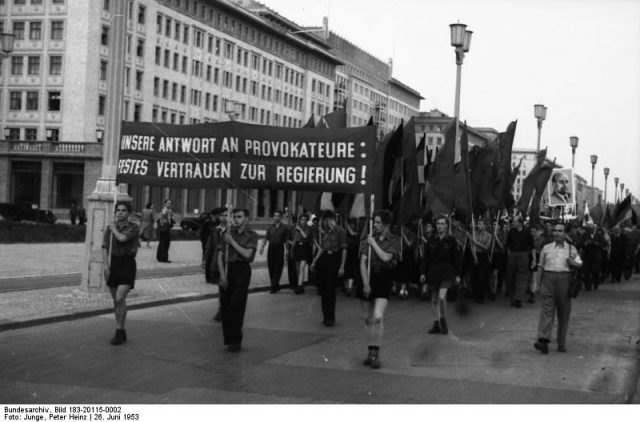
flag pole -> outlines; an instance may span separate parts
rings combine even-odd
[[[113,226],[110,230],[109,251],[107,261],[107,267],[110,271],[111,257],[111,256],[113,248],[113,241],[114,239]],[[117,200],[117,185],[115,185],[113,198],[112,219],[112,223],[114,227],[116,223],[116,221],[115,211]]]
[[[369,235],[373,236],[373,218],[375,202],[374,203],[375,197],[374,193],[370,197],[370,210],[369,231]],[[371,262],[372,248],[370,244],[368,247],[367,271],[367,277],[370,278],[371,270]]]
[[[489,255],[489,261],[491,261],[493,256],[494,249],[499,223],[499,221],[502,211],[503,210],[499,210],[496,220],[494,231],[494,236],[492,240],[491,249]]]
[[[227,206],[227,228],[226,226],[227,234],[230,235],[231,233],[232,215],[232,207],[230,203],[228,201]],[[228,275],[229,253],[229,243],[225,241],[225,276],[228,282]]]

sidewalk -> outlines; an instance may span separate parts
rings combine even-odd
[[[218,286],[205,283],[203,271],[197,271],[201,263],[201,247],[199,241],[176,241],[171,243],[170,254],[171,263],[158,263],[155,259],[157,242],[151,242],[151,249],[143,245],[139,250],[137,260],[139,272],[156,274],[164,269],[173,274],[181,274],[165,277],[156,275],[149,278],[137,278],[135,288],[128,296],[129,307],[133,309],[181,301],[198,300],[217,296]],[[109,294],[90,294],[83,291],[80,285],[74,286],[34,289],[4,292],[0,294],[0,331],[25,326],[45,323],[78,317],[112,312],[112,300]],[[81,271],[84,258],[84,243],[52,244],[0,244],[0,284],[4,280],[26,277],[66,276],[76,278]],[[251,285],[252,291],[269,289],[269,285],[265,255],[256,254]],[[287,284],[286,276],[282,277],[281,284]]]

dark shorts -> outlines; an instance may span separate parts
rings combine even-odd
[[[310,263],[312,259],[312,248],[310,244],[301,242],[297,242],[293,244],[292,253],[292,257],[294,261],[306,261]]]
[[[115,288],[120,285],[129,285],[132,289],[134,288],[136,272],[136,261],[134,257],[112,257],[111,260],[109,279],[107,281],[107,286]]]
[[[379,298],[389,299],[394,279],[394,272],[388,272],[380,273],[372,272],[370,276],[371,293],[368,298],[364,296],[363,286],[362,282],[358,282],[356,293],[357,297],[363,300],[373,300]]]
[[[454,284],[455,280],[428,279],[427,282],[428,287],[430,291],[435,292],[436,292],[440,289],[447,289],[451,288]]]

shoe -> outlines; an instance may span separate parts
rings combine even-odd
[[[489,293],[489,299],[492,301],[496,301],[496,294],[492,293]]]
[[[381,366],[381,364],[378,356],[372,356],[370,361],[369,366],[373,369],[379,369]]]
[[[517,300],[513,303],[512,307],[513,305],[516,308],[522,308],[522,301],[518,300]]]
[[[274,294],[279,292],[280,290],[280,288],[278,287],[274,288],[271,288],[270,293],[270,294]]]
[[[240,351],[241,349],[241,344],[239,343],[232,343],[227,346],[227,351],[230,352],[235,353]]]
[[[557,351],[563,353],[567,352],[567,350],[565,346],[561,346],[559,345],[557,349]]]
[[[546,342],[538,341],[534,343],[534,348],[544,354],[548,354],[549,352],[548,345]]]
[[[351,297],[352,295],[352,289],[350,288],[346,288],[344,292],[344,296],[347,297]]]
[[[327,327],[333,327],[335,323],[335,321],[331,320],[325,320],[324,322],[323,320],[323,325],[325,325]]]
[[[214,321],[217,322],[221,322],[221,313],[219,309],[213,318]]]
[[[364,359],[363,360],[363,365],[368,366],[370,365],[374,357],[371,353]]]
[[[297,286],[294,291],[296,295],[303,294],[304,294],[305,290],[303,286]]]
[[[437,334],[441,333],[440,325],[439,321],[434,321],[434,325],[433,326],[428,332],[430,334]]]
[[[448,329],[447,325],[446,320],[445,318],[440,318],[439,324],[441,333],[444,335],[445,335],[448,333]]]
[[[127,341],[125,329],[116,329],[115,336],[111,339],[110,343],[113,345],[120,345],[126,342]]]

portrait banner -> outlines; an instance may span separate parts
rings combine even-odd
[[[547,203],[552,207],[565,206],[575,206],[575,187],[573,170],[569,168],[552,169],[552,173],[547,186],[548,199]]]
[[[329,129],[289,128],[253,125],[230,120],[230,122],[183,125],[131,122],[122,122],[122,134],[120,139],[116,181],[120,183],[190,188],[293,189],[298,190],[355,193],[369,192],[371,188],[372,172],[376,138],[375,127],[371,126],[352,128]]]

